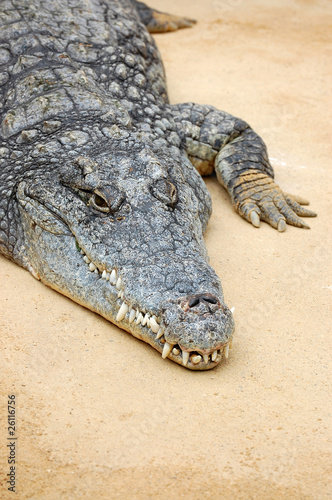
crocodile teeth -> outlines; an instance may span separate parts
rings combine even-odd
[[[106,280],[107,273],[105,269],[102,274],[102,279],[105,279]]]
[[[209,355],[208,354],[204,354],[203,357],[205,363],[207,364],[209,360]]]
[[[160,327],[156,320],[154,316],[150,319],[150,327],[153,332],[156,333],[158,332]]]
[[[233,315],[234,315],[235,309],[235,307],[232,307],[230,310]]]
[[[120,321],[124,319],[125,316],[129,309],[128,305],[124,302],[123,302],[118,312],[116,319],[116,321]]]
[[[226,359],[228,358],[229,354],[229,345],[227,345],[224,350],[224,355]]]
[[[90,260],[87,256],[84,256],[83,259],[87,264],[90,264],[91,261]]]
[[[121,290],[122,286],[123,282],[122,284],[122,281],[121,277],[119,277],[116,282],[116,288],[117,290]]]
[[[95,264],[92,263],[92,262],[89,264],[89,269],[92,273],[96,268]]]
[[[136,324],[139,325],[143,319],[143,317],[142,313],[139,313],[136,321]]]
[[[212,354],[211,357],[212,361],[214,362],[216,360],[218,352],[216,349]]]
[[[179,349],[175,347],[174,349],[173,347],[172,353],[175,355],[179,355],[180,354],[180,350]]]
[[[117,281],[117,274],[115,269],[113,269],[110,275],[110,276],[109,280],[112,285],[115,285]]]
[[[194,364],[198,364],[202,359],[203,358],[199,355],[193,355],[191,358],[191,362]]]
[[[182,362],[184,366],[186,366],[188,362],[189,358],[189,352],[183,351],[182,356]]]
[[[83,250],[81,248],[80,252],[84,257],[85,255],[85,254]]]
[[[167,358],[171,351],[172,351],[173,345],[168,343],[169,342],[165,342],[162,353],[162,357],[163,359]]]
[[[163,336],[164,332],[163,328],[160,328],[158,331],[157,336],[156,334],[156,339],[159,339]]]
[[[129,323],[132,323],[134,320],[136,315],[136,311],[135,309],[131,309],[129,316]]]
[[[148,324],[149,319],[149,315],[150,314],[146,313],[142,321],[142,325],[144,326]]]

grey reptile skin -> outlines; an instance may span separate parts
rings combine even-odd
[[[128,0],[1,0],[0,5],[0,253],[31,272],[35,278],[97,313],[151,345],[166,357],[191,369],[203,370],[215,367],[228,352],[234,329],[233,315],[224,302],[220,280],[209,264],[203,236],[211,211],[211,199],[200,174],[216,173],[218,179],[227,190],[238,213],[257,227],[261,219],[283,232],[287,223],[300,227],[308,227],[298,216],[315,216],[275,185],[265,145],[247,123],[215,108],[191,103],[172,105],[168,102],[164,71],[156,45],[148,31],[164,31],[190,26],[192,21],[160,13],[141,3]]]

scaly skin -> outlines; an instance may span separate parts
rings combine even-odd
[[[138,2],[127,0],[64,0],[5,0],[0,4],[0,251],[49,286],[96,312],[151,345],[165,356],[191,369],[202,370],[213,368],[227,355],[234,328],[233,315],[224,302],[220,280],[209,265],[203,236],[211,211],[211,200],[199,173],[209,173],[215,168],[219,180],[229,192],[236,210],[256,226],[261,218],[283,231],[286,222],[306,228],[297,215],[315,215],[301,207],[275,184],[264,144],[245,122],[213,108],[190,103],[172,106],[168,103],[164,72],[158,51],[144,24],[152,31],[167,31],[191,25],[192,21],[159,13]]]

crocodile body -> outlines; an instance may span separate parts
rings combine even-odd
[[[191,103],[169,105],[163,66],[156,46],[147,29],[161,31],[191,25],[190,21],[161,14],[138,2],[127,0],[2,0],[0,16],[0,252],[31,272],[34,277],[101,315],[151,345],[166,357],[191,369],[201,370],[214,368],[226,354],[234,331],[233,315],[224,302],[220,281],[209,264],[203,236],[211,211],[210,196],[200,175],[216,171],[218,179],[229,192],[235,209],[256,227],[261,218],[282,232],[288,223],[306,228],[299,215],[314,215],[281,191],[275,183],[264,143],[245,122],[215,108]]]

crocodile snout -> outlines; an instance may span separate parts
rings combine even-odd
[[[232,313],[223,301],[222,297],[209,292],[202,292],[194,294],[183,296],[168,302],[163,312],[163,318],[164,336],[167,343],[171,346],[178,346],[182,353],[183,363],[187,364],[188,360],[193,360],[193,363],[197,363],[197,370],[202,363],[218,362],[223,349],[230,343],[234,329],[234,321]]]

